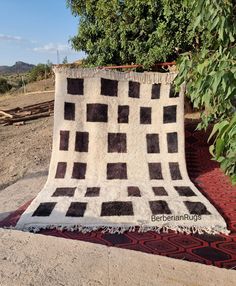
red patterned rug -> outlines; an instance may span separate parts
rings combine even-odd
[[[231,232],[230,236],[222,235],[194,234],[190,235],[171,232],[158,234],[154,232],[141,233],[135,232],[127,232],[123,234],[114,234],[104,233],[97,231],[85,234],[74,232],[51,230],[46,230],[39,232],[42,234],[84,241],[140,251],[195,262],[231,269],[236,269],[236,187],[232,187],[228,179],[219,168],[217,163],[210,160],[207,142],[207,134],[201,131],[194,131],[197,124],[186,124],[185,132],[186,140],[186,158],[190,177],[195,184],[224,217]],[[0,223],[0,227],[5,227],[16,224],[20,216],[31,202],[28,202]]]

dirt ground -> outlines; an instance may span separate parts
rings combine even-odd
[[[29,171],[40,165],[42,167],[47,167],[49,164],[51,153],[52,137],[53,117],[49,117],[27,122],[26,124],[21,126],[0,126],[0,190],[15,182],[22,177]],[[54,92],[44,92],[42,93],[29,94],[25,95],[11,96],[0,97],[0,109],[5,110],[17,107],[27,106],[28,105],[50,100],[54,98]]]

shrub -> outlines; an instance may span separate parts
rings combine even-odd
[[[213,159],[220,163],[220,165],[224,172],[230,176],[233,184],[236,184],[236,24],[236,6],[233,0],[222,1],[218,0],[214,1],[206,0],[184,0],[185,4],[192,9],[191,17],[193,20],[191,24],[191,28],[196,35],[196,48],[191,52],[186,53],[181,56],[178,62],[179,72],[176,82],[177,86],[185,81],[187,93],[191,99],[195,107],[203,110],[201,115],[202,121],[197,128],[207,128],[210,122],[215,124],[209,139],[214,135],[214,141],[210,148]]]
[[[50,65],[49,67],[49,64],[39,64],[33,68],[32,69],[29,73],[29,80],[30,82],[45,79],[50,77],[52,73],[52,69]]]
[[[12,85],[8,83],[6,79],[4,78],[0,78],[0,93],[2,94],[8,91],[12,88]]]

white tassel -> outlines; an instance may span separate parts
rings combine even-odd
[[[158,83],[172,83],[177,74],[176,72],[161,73],[159,72],[130,72],[128,73],[116,71],[106,70],[95,68],[81,68],[70,66],[72,67],[54,66],[52,70],[56,73],[62,73],[67,76],[69,77],[76,78],[80,77],[84,78],[89,77],[104,77],[116,80],[130,80],[137,81],[141,83],[153,83],[151,84]]]

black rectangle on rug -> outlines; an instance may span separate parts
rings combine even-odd
[[[33,216],[49,216],[53,210],[56,204],[56,202],[46,202],[44,203],[40,203],[40,204],[37,208],[32,215]]]
[[[87,165],[86,163],[76,162],[75,162],[73,166],[72,177],[74,179],[85,179],[86,169]]]
[[[68,187],[58,187],[60,188],[56,188],[55,192],[53,193],[52,197],[60,197],[64,196],[73,197],[76,189],[74,186],[74,188]]]
[[[129,106],[127,105],[119,105],[118,108],[118,123],[128,123],[129,121]]]
[[[160,153],[159,140],[159,134],[146,134],[147,148],[147,153]]]
[[[69,145],[69,135],[70,131],[65,130],[61,130],[60,133],[60,143],[59,150],[68,151]]]
[[[88,152],[89,135],[89,133],[87,132],[76,132],[75,145],[75,151],[80,152]]]
[[[55,178],[64,178],[66,173],[67,163],[68,162],[58,162],[56,172]]]
[[[151,99],[159,99],[160,97],[160,92],[161,84],[159,83],[157,84],[152,84],[152,88]]]
[[[108,120],[108,106],[107,104],[103,104],[95,103],[93,104],[87,104],[87,121],[90,122],[107,122]]]
[[[88,187],[85,194],[85,197],[95,197],[99,196],[100,192],[100,187]]]
[[[133,81],[129,81],[129,89],[128,96],[134,98],[139,98],[140,96],[140,83],[138,82]]]
[[[71,203],[66,214],[67,217],[83,217],[87,206],[87,203],[83,202],[71,202]]]
[[[118,93],[118,81],[116,80],[107,79],[101,78],[101,95],[110,96],[114,96],[116,97]]]
[[[179,168],[179,163],[177,162],[169,162],[169,167],[172,181],[173,180],[182,180],[182,176]]]
[[[175,91],[175,87],[171,84],[170,88],[169,97],[172,98],[179,97],[179,92]]]
[[[68,94],[77,95],[83,95],[84,93],[84,79],[80,78],[67,78],[67,92]]]
[[[168,196],[168,194],[165,189],[164,187],[152,187],[153,193],[154,191],[155,196]]]
[[[192,196],[196,196],[196,195],[192,190],[190,187],[186,186],[176,186],[174,187],[180,196],[185,196],[189,197]]]
[[[205,215],[209,215],[211,214],[207,209],[205,205],[203,203],[199,202],[184,201],[184,203],[186,206],[190,214]]]
[[[178,151],[178,139],[177,132],[170,132],[172,133],[167,133],[167,139],[168,153],[177,153]]]
[[[74,121],[75,119],[75,104],[70,102],[65,102],[64,105],[64,119],[66,120],[70,120]]]
[[[162,200],[157,200],[159,201],[149,201],[150,208],[151,210],[153,215],[166,214],[171,214],[171,212],[166,201]]]
[[[140,107],[140,124],[151,124],[152,122],[151,115],[152,117],[152,108],[150,107]]]
[[[158,180],[162,180],[163,178],[162,174],[162,170],[161,163],[148,163],[149,171],[149,175],[151,180],[157,179]]]
[[[132,202],[126,201],[115,201],[113,202],[104,202],[102,203],[101,216],[127,216],[134,215],[133,210]]]
[[[135,186],[128,186],[128,196],[137,197],[141,197],[141,193],[139,187]]]
[[[170,106],[164,106],[163,109],[163,123],[175,123],[176,121],[176,115],[177,107],[176,105],[172,105]]]
[[[107,166],[107,179],[127,179],[127,168],[126,163],[108,163]]]
[[[127,152],[126,141],[126,133],[108,133],[108,152],[111,153],[115,152],[118,153],[125,153]]]

